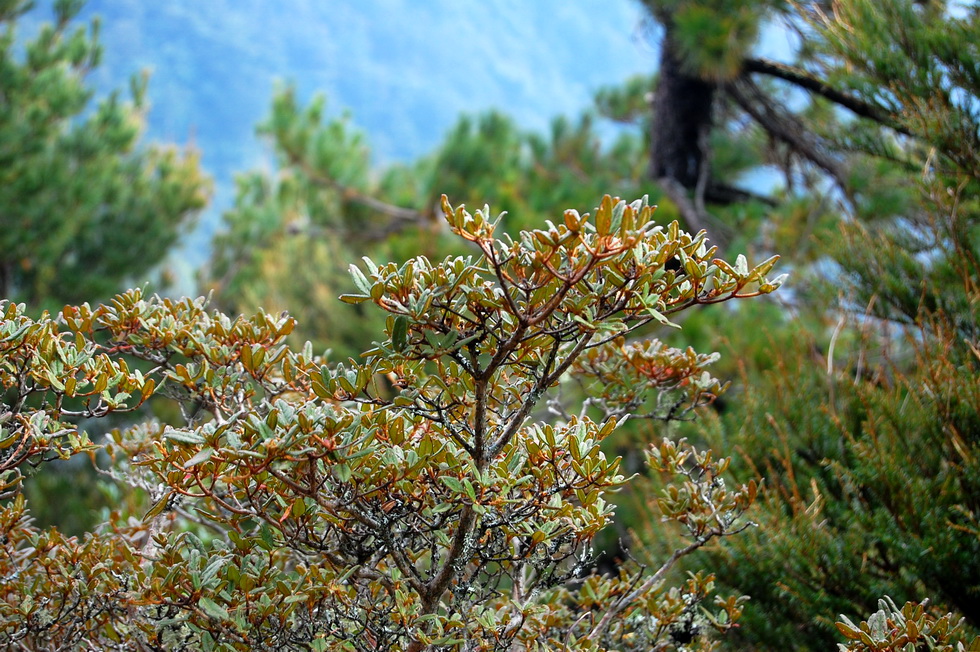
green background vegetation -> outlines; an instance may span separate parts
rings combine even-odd
[[[724,592],[750,596],[739,627],[719,641],[728,649],[825,649],[848,638],[860,650],[861,637],[835,625],[840,613],[864,620],[887,594],[899,605],[931,599],[932,611],[964,618],[963,640],[980,632],[980,209],[979,8],[942,2],[846,3],[833,10],[821,2],[652,0],[609,10],[620,17],[645,16],[650,26],[593,24],[547,3],[531,3],[517,30],[480,26],[506,35],[484,56],[503,68],[502,52],[513,46],[555,54],[554,69],[535,69],[535,93],[546,92],[582,41],[609,43],[565,100],[575,107],[546,124],[517,105],[536,97],[517,80],[435,79],[409,53],[437,40],[446,56],[476,40],[452,11],[429,8],[432,31],[400,41],[399,2],[371,5],[380,15],[299,2],[292,18],[308,16],[309,35],[258,27],[284,25],[258,2],[243,25],[231,19],[249,12],[210,2],[205,9],[129,7],[103,13],[109,58],[160,42],[154,78],[101,101],[90,89],[117,86],[101,70],[86,20],[107,7],[60,2],[64,21],[29,41],[9,30],[2,51],[4,103],[0,108],[0,268],[5,296],[37,312],[70,302],[99,301],[149,276],[205,207],[211,186],[199,163],[233,194],[195,278],[199,292],[228,314],[287,311],[299,322],[288,342],[344,362],[368,348],[385,326],[383,316],[335,301],[338,295],[358,291],[347,270],[365,254],[379,261],[469,253],[443,224],[438,198],[508,212],[501,225],[509,234],[561,219],[563,209],[589,210],[606,193],[630,199],[648,194],[662,224],[678,218],[692,233],[704,227],[728,260],[741,253],[756,263],[778,253],[791,280],[773,297],[683,314],[682,330],[646,329],[676,346],[723,353],[711,372],[733,386],[696,418],[629,422],[603,445],[632,472],[641,472],[643,446],[670,434],[733,457],[729,479],[762,483],[750,529],[686,556],[683,570],[712,572]],[[75,458],[29,477],[24,488],[36,519],[78,535],[93,528],[121,502],[148,509],[147,497],[95,476]],[[628,557],[655,567],[678,546],[678,532],[662,524],[655,502],[661,479],[647,474],[617,496],[617,521],[598,538],[601,570],[614,573]],[[202,152],[138,143],[159,78],[163,87],[187,79],[196,92],[183,106],[155,105],[149,134],[182,140],[194,124]],[[187,54],[192,34],[221,76],[234,78],[242,104],[233,108]],[[253,114],[267,105],[254,139],[210,143],[217,126]],[[774,23],[796,38],[780,62],[758,57],[760,37]],[[649,49],[642,66],[633,61],[603,74],[637,30]],[[248,81],[278,67],[302,70],[305,65],[318,73],[273,87]],[[582,29],[553,45],[528,27],[551,19]],[[415,93],[445,98],[433,117],[403,97]],[[361,35],[348,42],[312,28],[328,19]],[[370,93],[403,68],[413,71],[387,99]],[[360,52],[384,32],[398,46],[367,60]],[[479,95],[496,97],[494,110],[455,116]],[[24,6],[7,0],[0,15],[12,30]],[[160,400],[146,410],[166,423],[177,408]],[[242,54],[234,64],[206,50],[217,43]],[[422,132],[428,121],[451,125],[439,141]],[[334,67],[341,56],[364,66],[341,76]],[[43,13],[26,14],[27,33],[37,33]],[[329,102],[309,87],[321,80],[333,90]],[[378,137],[370,125],[385,121],[391,129]],[[299,46],[307,36],[319,44],[312,52]]]

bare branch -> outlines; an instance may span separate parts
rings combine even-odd
[[[658,583],[675,564],[679,559],[705,545],[711,537],[703,539],[698,539],[683,548],[675,550],[658,570],[638,587],[615,602],[613,606],[608,609],[598,624],[592,629],[587,638],[594,640],[598,640],[611,623],[623,610]]]
[[[749,201],[757,201],[772,207],[778,206],[779,202],[771,197],[759,194],[737,187],[715,181],[710,181],[706,189],[704,197],[707,202],[718,204],[727,205]]]
[[[846,190],[848,185],[844,166],[824,150],[820,143],[816,142],[796,117],[792,115],[761,90],[749,77],[745,75],[726,85],[725,89],[730,97],[768,132],[774,137],[786,143],[796,152],[822,169],[831,176],[839,187]]]
[[[685,189],[679,181],[670,177],[663,177],[655,180],[667,196],[677,207],[689,229],[694,233],[704,230],[710,230],[714,238],[721,246],[730,241],[733,234],[730,227],[703,210],[703,201],[697,204],[689,198]],[[712,192],[715,187],[713,184],[709,184],[704,198],[710,200],[714,199]]]
[[[671,177],[663,177],[655,180],[658,185],[662,188],[667,196],[677,207],[690,230],[694,232],[705,230],[706,215],[702,214],[691,200],[688,198],[684,188],[679,181]]]

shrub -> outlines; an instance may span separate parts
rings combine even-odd
[[[652,223],[652,207],[605,198],[593,217],[566,210],[563,224],[496,240],[488,208],[473,213],[442,203],[451,230],[473,246],[474,254],[433,264],[423,258],[350,270],[359,293],[342,297],[348,303],[373,303],[388,313],[384,338],[358,360],[328,366],[307,347],[295,351],[282,343],[295,324],[286,314],[233,318],[206,310],[205,300],[147,298],[134,289],[99,307],[67,307],[56,317],[26,318],[19,306],[3,304],[0,369],[4,388],[2,479],[8,502],[0,515],[0,643],[38,649],[137,641],[149,649],[511,649],[647,649],[683,643],[732,626],[741,612],[741,598],[717,598],[713,611],[703,609],[714,587],[710,574],[696,573],[679,586],[666,586],[665,575],[678,559],[712,540],[746,528],[743,516],[756,495],[755,483],[728,487],[722,477],[729,461],[667,439],[647,452],[650,467],[673,478],[658,501],[661,515],[685,531],[688,540],[655,570],[626,565],[615,578],[591,573],[591,541],[613,516],[605,497],[629,481],[598,446],[629,415],[668,418],[710,401],[723,388],[704,368],[714,358],[633,341],[637,328],[669,324],[670,316],[691,307],[772,292],[780,282],[765,278],[775,259],[754,268],[717,259],[704,234]],[[142,509],[135,494],[121,492],[103,527],[79,540],[32,527],[23,498],[10,499],[24,469],[49,458],[97,450],[75,424],[166,399],[177,402],[182,417],[167,423],[152,419],[111,432],[103,449],[112,461],[105,473],[148,496]],[[573,374],[592,395],[580,397],[581,411],[571,407]],[[630,387],[656,393],[655,410],[640,409],[647,397]],[[547,403],[564,418],[545,422]]]

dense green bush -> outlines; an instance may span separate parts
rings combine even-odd
[[[755,482],[730,486],[722,478],[729,461],[667,438],[647,451],[648,467],[672,478],[658,502],[662,519],[676,523],[688,539],[654,568],[625,565],[618,576],[591,574],[591,541],[613,516],[607,495],[629,481],[599,445],[646,397],[635,390],[640,386],[677,414],[711,401],[722,387],[704,368],[714,358],[624,339],[644,324],[659,323],[692,306],[769,293],[780,283],[765,278],[775,258],[754,268],[717,259],[705,236],[652,222],[652,207],[605,198],[592,217],[567,210],[560,225],[497,240],[488,208],[472,214],[441,201],[448,225],[478,253],[433,264],[426,259],[351,269],[357,292],[343,297],[348,303],[373,303],[388,314],[384,338],[356,362],[327,365],[311,353],[284,345],[295,323],[286,315],[234,319],[205,309],[204,301],[147,298],[133,290],[94,310],[86,304],[34,320],[6,301],[0,335],[0,373],[5,393],[0,471],[8,501],[0,515],[0,643],[32,649],[63,649],[83,644],[206,649],[513,649],[638,649],[668,647],[730,629],[742,610],[740,597],[711,600],[713,580],[702,572],[673,587],[664,578],[677,560],[713,540],[740,531],[757,490]],[[126,493],[97,531],[76,539],[32,527],[23,497],[9,501],[25,468],[98,447],[75,427],[79,419],[96,419],[166,397],[179,403],[184,417],[169,423],[152,420],[112,432],[104,449],[113,462],[103,472],[147,497]],[[544,423],[535,415],[550,394],[562,410],[578,412],[553,390],[569,382],[572,373],[598,392],[579,415]]]

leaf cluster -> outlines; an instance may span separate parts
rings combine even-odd
[[[146,400],[175,400],[182,418],[164,422],[152,420],[112,431],[105,449],[112,461],[105,474],[148,495],[143,515],[121,505],[101,529],[80,541],[31,527],[20,497],[2,515],[8,588],[0,601],[0,641],[38,647],[139,640],[152,647],[361,649],[478,646],[482,649],[507,649],[517,641],[531,647],[566,631],[575,645],[607,650],[615,639],[641,650],[651,641],[670,641],[697,616],[712,624],[696,631],[725,631],[740,613],[739,600],[723,601],[711,617],[695,609],[711,591],[711,578],[695,575],[684,589],[667,589],[663,578],[678,559],[712,539],[739,531],[755,485],[728,490],[720,478],[729,462],[668,441],[650,455],[654,467],[679,478],[661,502],[664,517],[687,525],[691,541],[651,574],[640,566],[617,580],[588,574],[592,540],[613,516],[607,495],[627,483],[618,459],[608,459],[599,446],[617,427],[616,413],[540,422],[534,410],[584,355],[691,306],[769,293],[780,281],[765,278],[774,260],[757,267],[715,259],[704,235],[653,223],[651,206],[606,198],[592,216],[566,211],[562,225],[497,239],[486,209],[473,214],[442,202],[449,227],[479,253],[431,264],[424,258],[352,271],[359,293],[344,297],[350,303],[373,303],[389,314],[384,337],[358,362],[329,366],[307,346],[298,351],[285,344],[295,321],[263,312],[234,319],[207,309],[205,300],[147,298],[134,289],[95,309],[83,304],[37,324],[10,306],[3,326],[8,386],[40,401],[38,410],[54,424],[134,408]],[[647,389],[668,391],[706,359],[695,355],[662,359],[680,368],[647,377]],[[15,437],[41,459],[51,439],[22,428]],[[589,361],[592,369],[611,374],[623,365],[607,351]],[[644,633],[629,637],[619,616],[640,622],[643,610],[653,614]],[[576,615],[598,599],[608,609],[587,628]],[[30,423],[27,400],[5,407],[12,423]],[[92,446],[80,438],[53,449],[64,456]],[[23,594],[51,596],[23,604]],[[15,472],[26,457],[9,462]],[[651,343],[640,351],[663,351]]]

